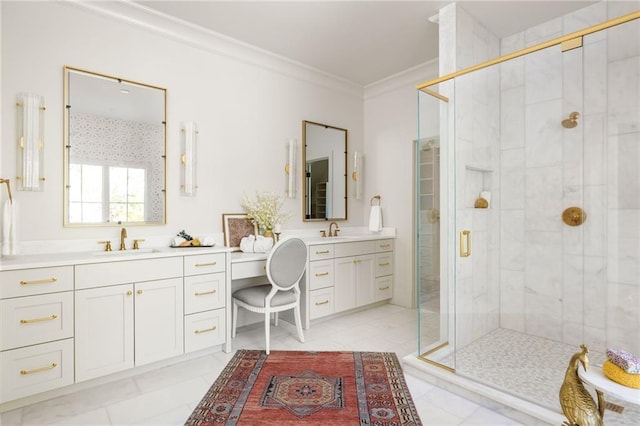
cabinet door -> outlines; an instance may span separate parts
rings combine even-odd
[[[134,367],[134,357],[133,310],[134,304],[133,285],[123,285],[76,291],[75,298],[75,343],[76,381],[82,381]]]
[[[375,302],[376,298],[375,275],[375,255],[364,255],[362,256],[356,256],[354,260],[354,264],[356,268],[356,306],[363,306]]]
[[[355,257],[345,257],[343,258],[336,258],[334,261],[334,306],[335,312],[340,312],[346,310],[351,309],[356,307],[356,270]]]
[[[183,353],[183,286],[181,277],[163,280],[153,281],[135,284],[135,365],[137,366],[179,355]]]

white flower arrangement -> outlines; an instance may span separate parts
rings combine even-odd
[[[241,205],[249,217],[263,230],[267,230],[271,231],[276,224],[284,224],[290,218],[290,214],[281,212],[281,209],[284,202],[284,198],[273,193],[265,192],[256,192],[256,199],[250,199],[245,196]]]

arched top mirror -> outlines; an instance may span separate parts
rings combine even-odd
[[[307,121],[303,121],[303,184],[304,192],[303,221],[334,220],[347,220],[347,130],[324,124]]]
[[[66,66],[64,72],[64,226],[165,224],[166,128],[166,89],[146,84]]]

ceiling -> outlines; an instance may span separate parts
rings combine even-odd
[[[438,57],[438,25],[427,20],[451,1],[312,1],[308,0],[288,1],[172,1],[159,0],[155,1],[135,1],[140,5],[205,28],[317,69],[364,87]],[[575,0],[501,1],[477,1],[465,0],[457,3],[499,37],[510,35],[596,2]]]

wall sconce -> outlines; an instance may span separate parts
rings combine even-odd
[[[196,179],[196,145],[198,132],[197,129],[197,124],[193,122],[186,122],[182,124],[181,132],[182,140],[182,146],[181,165],[182,163],[181,190],[183,196],[194,196],[197,188]]]
[[[354,198],[358,200],[362,199],[362,190],[363,168],[363,155],[356,151],[353,156],[354,161],[353,164],[352,180],[354,181]]]
[[[286,182],[286,189],[285,193],[288,198],[296,198],[296,147],[297,143],[296,139],[289,139],[287,145],[287,162],[285,166]]]
[[[25,93],[20,93],[16,104],[18,108],[18,125],[17,186],[18,190],[37,191],[43,191],[44,181],[44,148],[43,144],[44,124],[44,97],[35,94]]]

